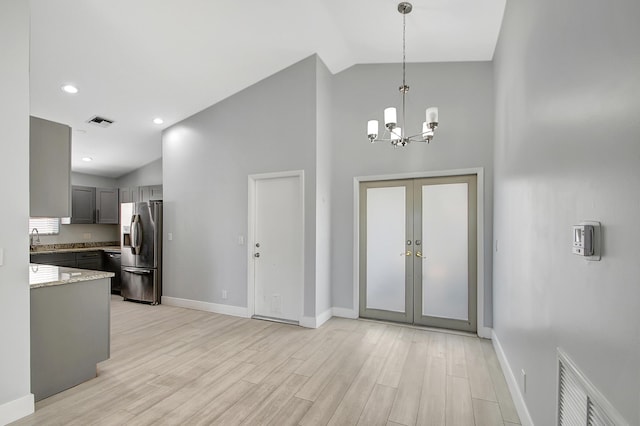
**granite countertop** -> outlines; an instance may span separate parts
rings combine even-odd
[[[31,289],[52,286],[61,285],[83,281],[87,281],[105,278],[110,278],[116,275],[112,272],[87,270],[81,269],[55,266],[51,265],[37,264],[31,263],[29,270],[29,281]]]
[[[30,254],[42,254],[61,253],[80,252],[97,251],[120,252],[121,250],[119,242],[105,242],[103,243],[73,243],[59,244],[37,245],[30,250]]]

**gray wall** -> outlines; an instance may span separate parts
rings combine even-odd
[[[152,185],[157,185],[162,184],[162,157],[137,169],[127,174],[122,176],[117,179],[117,187],[128,187]]]
[[[402,77],[400,64],[368,65],[357,65],[333,76],[333,132],[331,209],[332,295],[334,307],[353,308],[354,193],[353,184],[354,177],[449,170],[467,168],[483,167],[485,172],[485,283],[485,325],[491,325],[491,267],[493,140],[493,84],[491,62],[460,63],[407,64],[407,82],[410,87],[407,106],[407,127],[420,133],[426,107],[439,106],[440,124],[432,144],[414,144],[401,149],[394,149],[388,144],[369,144],[366,134],[367,120],[378,119],[382,128],[384,107],[399,106],[400,98],[398,90]]]
[[[0,4],[0,60],[0,94],[0,123],[2,130],[0,141],[0,194],[6,205],[0,211],[0,247],[4,252],[3,264],[0,268],[0,340],[2,347],[0,351],[0,424],[10,420],[4,404],[30,395],[30,298],[28,280],[29,245],[27,231],[29,211],[29,3],[19,0],[7,0]]]
[[[315,316],[315,241],[316,97],[316,57],[312,56],[163,131],[163,185],[165,233],[173,233],[173,241],[165,241],[163,295],[168,296],[245,307],[247,299],[247,246],[238,244],[238,235],[247,236],[248,207],[247,192],[247,176],[251,174],[295,170],[305,170],[305,316]],[[228,300],[221,300],[222,289],[228,290]]]
[[[93,187],[110,188],[114,188],[118,187],[118,183],[116,179],[100,176],[81,173],[75,172],[71,172],[71,181],[72,185],[88,186]]]
[[[556,395],[556,347],[562,347],[589,378],[632,425],[640,424],[640,263],[638,259],[640,203],[639,199],[640,173],[640,2],[632,0],[610,2],[569,0],[562,1],[509,1],[495,59],[496,115],[495,176],[495,237],[499,243],[494,265],[494,329],[513,371],[527,370],[527,389],[524,399],[536,425],[555,425]],[[599,220],[603,224],[604,252],[601,262],[587,262],[571,253],[571,226],[583,220]]]

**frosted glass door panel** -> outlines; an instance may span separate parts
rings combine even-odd
[[[422,238],[423,252],[425,257],[422,261],[422,315],[442,318],[468,320],[468,183],[455,183],[451,184],[422,185]]]
[[[405,249],[406,221],[406,191],[405,186],[399,187],[368,188],[366,212],[367,221],[366,246],[367,253],[366,272],[367,276],[366,299],[366,309],[377,309],[398,312],[405,312],[405,269],[406,259],[404,255]]]

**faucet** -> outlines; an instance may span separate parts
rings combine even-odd
[[[30,244],[32,248],[34,248],[36,243],[37,244],[40,243],[39,233],[37,228],[33,228],[30,234]],[[34,232],[35,234],[35,239],[34,236]]]

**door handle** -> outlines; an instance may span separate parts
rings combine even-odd
[[[416,254],[417,257],[424,259],[426,259],[426,256],[422,256],[424,255],[419,251],[417,251]]]
[[[400,256],[411,256],[412,254],[412,252],[408,250],[406,252],[400,253]]]
[[[256,253],[254,253],[254,257],[257,258],[261,257],[260,256],[260,253],[258,252]]]

